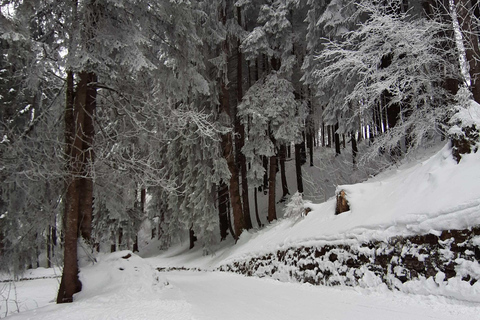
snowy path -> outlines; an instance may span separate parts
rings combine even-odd
[[[379,320],[392,319],[398,320],[443,319],[480,319],[480,306],[468,305],[461,303],[456,304],[437,297],[409,296],[404,294],[391,292],[366,294],[366,291],[357,291],[351,288],[340,288],[318,287],[303,284],[283,283],[268,279],[249,278],[234,274],[213,273],[172,272],[166,275],[174,290],[179,290],[187,302],[192,305],[192,311],[197,320],[219,320],[228,319],[232,320],[259,319],[265,320],[300,319],[343,320],[357,319]]]
[[[165,287],[157,286],[153,289],[120,284],[115,290],[105,292],[99,295],[79,297],[72,305],[56,305],[51,303],[44,307],[13,315],[7,319],[67,319],[71,320],[80,319],[126,319],[205,320],[239,320],[252,319],[271,320],[311,319],[334,320],[379,320],[392,319],[396,320],[455,319],[480,319],[480,305],[469,304],[431,296],[415,296],[390,292],[370,292],[348,288],[315,287],[310,285],[291,283],[283,283],[268,279],[250,278],[234,274],[211,272],[176,271],[160,273],[160,281],[168,283]],[[35,286],[36,280],[24,282]]]

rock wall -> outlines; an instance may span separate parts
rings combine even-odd
[[[294,247],[261,256],[252,257],[245,260],[238,260],[220,267],[219,270],[239,273],[251,276],[270,277],[283,281],[295,281],[328,286],[340,285],[370,287],[384,284],[391,289],[441,295],[453,290],[466,300],[477,300],[476,296],[480,293],[480,262],[480,226],[471,229],[461,230],[448,230],[441,233],[392,238],[387,241],[371,241],[363,243],[355,240],[347,240],[341,243],[331,244],[325,243],[308,246]]]

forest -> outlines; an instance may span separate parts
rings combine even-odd
[[[56,263],[64,268],[56,302],[70,302],[83,286],[78,277],[78,248],[85,252],[139,250],[138,232],[147,220],[151,228],[151,237],[159,240],[163,250],[186,236],[191,248],[201,243],[205,254],[211,254],[215,244],[232,237],[237,241],[245,230],[262,227],[263,216],[270,223],[282,216],[278,208],[295,194],[304,193],[304,168],[313,165],[314,148],[331,148],[338,155],[348,149],[352,156],[347,165],[354,171],[381,158],[385,166],[395,164],[414,151],[439,139],[450,142],[455,162],[462,162],[462,156],[478,150],[480,120],[474,117],[480,98],[480,5],[474,0],[71,0],[0,0],[0,271],[16,274],[40,265],[38,256],[44,256],[49,266]],[[286,162],[291,160],[295,165],[296,184],[287,184]],[[268,203],[266,211],[258,210],[260,197]],[[275,192],[279,184],[283,193]]]

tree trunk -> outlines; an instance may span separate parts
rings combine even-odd
[[[83,142],[82,149],[83,175],[80,181],[80,208],[79,217],[80,221],[79,229],[84,240],[89,244],[91,240],[93,206],[93,173],[92,175],[94,161],[93,142],[95,132],[94,129],[94,117],[96,106],[96,81],[97,83],[96,75],[93,73],[80,72],[80,79],[85,78],[87,82],[84,111],[85,115],[84,117],[83,134],[82,138]]]
[[[313,133],[309,130],[308,134],[307,135],[307,146],[309,150],[309,154],[310,166],[314,166],[313,157],[314,150],[313,146],[314,144],[313,137]]]
[[[225,240],[228,234],[229,225],[228,212],[229,201],[228,196],[229,198],[228,191],[228,187],[225,183],[221,183],[218,189],[218,196],[219,202],[218,206],[219,214],[219,220],[220,232],[221,240]]]
[[[466,59],[469,66],[469,72],[471,80],[471,89],[474,99],[478,103],[480,103],[480,52],[478,34],[478,30],[476,30],[472,22],[472,17],[475,11],[472,9],[470,1],[466,0],[453,0],[456,7],[458,21],[462,33],[465,50]],[[478,6],[474,9],[478,10]]]
[[[234,143],[231,132],[222,135],[223,155],[227,162],[231,176],[229,186],[230,200],[233,212],[234,232],[235,230],[234,238],[237,240],[240,236],[245,226],[241,200],[238,169],[235,162]],[[221,82],[220,99],[221,117],[223,117],[224,125],[228,126],[232,126],[232,115],[230,110],[229,93],[226,83],[222,80]],[[225,39],[223,46],[223,50],[227,59],[230,55],[228,44],[228,39]],[[225,10],[221,14],[221,18],[222,24],[226,25],[226,21],[227,19]]]
[[[275,190],[277,163],[277,159],[276,155],[270,156],[269,186],[268,209],[268,222],[272,222],[272,221],[277,219],[276,210],[276,194]]]
[[[250,213],[247,174],[247,167],[246,158],[242,151],[245,141],[245,128],[237,115],[237,110],[235,110],[235,146],[238,166],[240,169],[242,193],[242,202],[244,221],[244,226],[247,230],[252,228],[252,223]],[[240,47],[240,38],[237,41],[237,104],[241,103],[243,96],[243,56]],[[239,26],[242,26],[241,11],[241,7],[237,7],[237,19]]]
[[[356,135],[354,131],[351,132],[351,136],[352,154],[352,159],[353,165],[355,168],[356,164],[356,159],[358,151],[356,136]]]
[[[255,210],[256,220],[259,228],[260,228],[264,225],[261,222],[259,215],[258,206],[258,195],[257,197],[258,188],[254,188],[254,200]]]
[[[299,144],[295,144],[295,159],[296,175],[297,185],[297,189],[299,193],[303,193],[304,191],[303,187],[302,170],[301,165],[302,167],[301,154],[301,145]]]
[[[191,227],[189,230],[189,249],[190,249],[194,248],[194,244],[196,240],[197,242],[197,237],[196,237],[193,229]]]
[[[83,170],[83,165],[81,162],[81,153],[83,144],[82,137],[88,78],[84,77],[80,77],[76,92],[74,99],[73,82],[73,72],[68,70],[67,75],[66,106],[65,117],[65,131],[67,166],[68,180],[66,193],[64,199],[64,220],[65,224],[64,229],[65,238],[64,243],[64,265],[61,282],[57,298],[57,303],[73,302],[73,295],[81,290],[81,283],[78,278],[77,249],[79,218],[80,197],[79,192],[79,176]]]
[[[123,240],[123,228],[120,227],[119,229],[118,236],[118,248],[119,250],[123,250],[123,244],[122,246]]]
[[[279,154],[280,158],[280,168],[281,176],[282,192],[282,196],[281,201],[285,201],[288,195],[290,194],[288,188],[286,174],[285,166],[286,154],[286,147],[285,145],[281,145]]]
[[[335,147],[336,155],[340,155],[341,154],[340,147],[340,138],[338,133],[337,132],[337,131],[339,127],[338,121],[335,125],[334,130],[334,137]]]
[[[116,235],[114,231],[111,231],[111,253],[116,252]]]
[[[46,248],[47,250],[47,268],[51,268],[52,250],[53,247],[51,241],[51,227],[48,227],[47,240]]]

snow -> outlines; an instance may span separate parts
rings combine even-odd
[[[345,190],[351,210],[334,216],[335,198],[319,204],[307,203],[312,210],[308,215],[282,218],[260,230],[245,231],[235,245],[231,239],[221,243],[211,255],[205,256],[199,242],[194,250],[188,250],[188,243],[181,243],[159,254],[155,241],[144,248],[139,256],[127,251],[97,255],[95,264],[87,263],[81,267],[80,277],[84,289],[75,296],[73,304],[59,305],[54,304],[58,283],[58,270],[40,268],[29,272],[24,278],[36,280],[14,282],[2,282],[0,317],[11,313],[10,319],[132,319],[247,319],[358,319],[480,319],[480,281],[472,285],[458,277],[446,279],[445,274],[439,271],[434,277],[417,279],[396,285],[402,291],[390,291],[375,274],[363,267],[359,287],[325,287],[294,283],[285,283],[264,278],[251,278],[214,271],[218,267],[235,261],[300,245],[353,242],[388,239],[393,236],[432,233],[438,235],[441,230],[466,228],[480,224],[480,152],[463,156],[459,165],[452,158],[447,144],[437,152],[414,163],[408,163],[372,177],[364,183],[338,186],[337,190]],[[480,264],[460,258],[455,261],[457,274],[480,274]],[[174,271],[158,272],[157,267],[178,267],[195,268],[202,271]],[[477,247],[480,243],[480,236],[471,241]],[[421,260],[419,252],[408,252]],[[401,275],[404,270],[397,268],[395,272]],[[21,313],[16,315],[18,303]]]
[[[176,271],[162,273],[154,271],[146,260],[134,255],[128,259],[121,258],[126,252],[104,255],[103,260],[83,271],[84,291],[76,295],[74,303],[59,305],[44,300],[37,303],[42,307],[12,315],[8,319],[22,320],[31,319],[72,319],[127,319],[222,320],[227,317],[232,320],[257,319],[268,320],[299,319],[376,320],[392,318],[397,320],[444,319],[478,319],[480,305],[450,300],[433,296],[416,296],[386,290],[376,291],[356,288],[338,287],[318,287],[305,284],[283,283],[269,279],[247,278],[243,276],[229,273],[211,272]],[[44,297],[54,298],[55,285],[50,285],[50,291],[45,291]],[[33,289],[36,283],[43,280],[25,281]],[[163,279],[149,284],[151,276]]]

